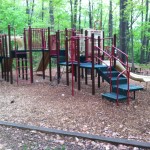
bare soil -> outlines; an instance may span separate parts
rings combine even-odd
[[[101,93],[109,92],[109,84],[103,81],[100,88],[96,87],[96,95],[91,95],[92,91],[90,78],[89,76],[89,80],[88,85],[85,85],[84,79],[82,79],[81,83],[81,89],[79,92],[77,89],[77,83],[75,83],[74,90],[74,96],[72,96],[71,83],[69,87],[65,85],[65,74],[64,72],[58,86],[56,82],[57,81],[49,82],[48,76],[44,81],[41,76],[34,76],[34,84],[19,83],[17,86],[16,82],[12,85],[0,79],[0,120],[3,121],[39,126],[70,131],[74,131],[83,133],[92,134],[110,137],[114,137],[138,140],[139,141],[150,142],[150,84],[147,85],[147,89],[145,83],[141,83],[131,80],[130,83],[138,85],[141,85],[145,87],[143,91],[137,91],[135,100],[130,99],[130,103],[128,106],[126,102],[120,103],[118,107],[114,102],[111,102],[101,97]],[[43,133],[33,133],[30,131],[20,131],[20,130],[2,127],[0,126],[0,148],[17,149],[15,148],[22,149],[25,144],[25,140],[28,135],[30,135],[29,139],[37,136],[32,142],[38,139],[38,134],[41,139],[41,143],[43,143],[45,138],[50,139],[46,134],[42,137],[40,135]],[[87,144],[92,142],[73,139],[71,142],[70,149],[94,149],[95,145],[95,148],[100,149],[100,145],[96,147],[97,142],[91,147]],[[12,137],[24,138],[20,141],[24,141],[20,146],[14,143],[14,148],[12,147],[13,143],[9,142],[12,140],[6,138],[8,134],[15,135]],[[53,137],[51,141],[56,141],[51,149],[56,148],[60,145],[64,145],[65,140],[60,137],[52,136]],[[46,144],[42,146],[38,148],[37,147],[34,149],[47,149]],[[66,146],[68,150],[69,146]],[[117,146],[116,149],[120,149]],[[125,149],[131,149],[126,147]],[[74,147],[76,144],[77,148]],[[133,96],[133,93],[130,94]],[[34,136],[31,134],[35,134]],[[61,149],[63,147],[59,147]]]

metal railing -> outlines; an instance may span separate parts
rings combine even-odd
[[[120,73],[117,77],[117,101],[116,99],[117,107],[119,105],[118,101],[119,91],[119,79],[121,75],[125,74],[127,78],[127,102],[129,105],[129,82],[130,72],[128,59],[128,55],[127,54],[123,52],[119,49],[113,46],[113,47],[115,50],[115,55],[112,55],[112,56],[115,60],[116,62],[116,60],[120,62],[125,68],[126,69],[121,72]],[[125,56],[126,60],[126,63],[125,63],[119,59],[117,59],[119,58],[115,56],[117,52],[118,52]]]
[[[104,53],[109,59],[110,65],[109,65],[106,63],[105,62],[102,58],[95,55],[95,59],[96,58],[101,61],[101,62],[107,66],[107,74],[109,69],[110,72],[109,73],[110,87],[110,93],[112,90],[112,56],[103,50],[99,47],[98,46],[94,46],[94,48],[100,50],[100,52]]]

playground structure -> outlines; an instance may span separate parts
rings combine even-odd
[[[150,82],[150,77],[141,76],[131,73],[129,68],[128,55],[124,53],[116,47],[116,34],[112,37],[104,37],[104,32],[100,30],[95,30],[89,29],[85,30],[77,31],[73,29],[66,29],[63,31],[51,32],[49,28],[45,29],[39,28],[31,28],[30,25],[28,29],[24,29],[23,38],[16,36],[15,29],[9,26],[8,27],[8,35],[0,35],[0,58],[2,77],[8,82],[13,83],[13,72],[14,58],[16,61],[16,80],[18,85],[21,81],[33,83],[34,82],[33,69],[33,53],[41,53],[42,56],[36,69],[36,72],[42,72],[43,79],[45,79],[45,71],[49,64],[49,77],[50,83],[52,80],[52,59],[56,59],[57,75],[57,83],[60,84],[61,72],[61,66],[65,66],[66,78],[66,85],[70,86],[69,85],[69,67],[71,67],[72,95],[74,95],[74,82],[78,82],[77,83],[78,90],[81,90],[81,78],[85,77],[85,84],[88,84],[88,80],[87,75],[89,69],[91,72],[92,90],[92,94],[95,95],[95,79],[97,74],[98,83],[98,87],[100,88],[100,77],[104,80],[108,82],[110,86],[110,92],[102,94],[102,97],[116,102],[117,106],[120,103],[118,102],[126,99],[129,105],[130,92],[134,92],[134,99],[135,97],[135,92],[144,88],[142,86],[132,85],[129,82],[129,78],[143,82]],[[126,63],[117,57],[122,55],[124,55],[126,59]]]

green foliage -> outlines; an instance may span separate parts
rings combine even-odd
[[[22,34],[24,28],[28,27],[29,19],[30,17],[32,25],[30,26],[35,27],[39,27],[46,28],[49,26],[51,26],[49,10],[49,4],[50,0],[35,0],[35,4],[31,3],[29,0],[29,4],[28,9],[32,10],[33,7],[33,13],[31,18],[31,14],[27,14],[26,9],[27,9],[26,2],[27,1],[13,0],[0,0],[0,33],[6,33],[8,32],[7,28],[8,24],[15,27],[17,30],[16,29],[17,34]],[[146,13],[145,5],[146,1],[147,0],[143,0],[143,6],[142,4],[141,6],[142,0],[128,0],[127,2],[127,6],[125,12],[125,16],[124,16],[129,22],[129,36],[133,33],[134,41],[134,53],[135,61],[139,61],[141,46],[142,48],[141,39],[141,32],[145,33],[146,37],[146,38],[150,38],[150,32],[148,32],[149,27],[150,29],[150,24],[149,22],[145,22],[141,23],[141,12]],[[71,26],[71,14],[70,1],[68,0],[53,0],[54,22],[54,29],[57,30],[63,30],[66,28],[70,28]],[[108,36],[108,24],[109,14],[108,16],[109,8],[109,1],[96,0],[95,1],[91,1],[92,5],[92,9],[93,25],[94,27],[94,21],[99,20],[102,22],[102,28],[105,32],[105,36]],[[119,30],[119,23],[120,15],[119,9],[120,5],[119,4],[119,0],[113,0],[113,4],[112,8],[113,12],[113,35],[115,32],[118,36]],[[88,28],[89,26],[89,10],[88,1],[82,0],[81,9],[81,28]],[[132,16],[133,22],[132,26],[133,28],[131,32],[131,25],[130,20]],[[77,13],[77,19],[79,16],[79,6],[78,4]],[[42,11],[42,1],[44,5],[44,9]],[[132,43],[128,42],[129,48],[130,48]],[[79,23],[77,20],[77,28],[79,27]],[[42,18],[42,13],[44,16],[43,20]],[[74,0],[72,0],[72,1],[74,5]],[[132,11],[132,15],[131,17],[131,13]],[[150,17],[149,15],[148,13],[148,17]],[[145,50],[148,51],[148,49]]]

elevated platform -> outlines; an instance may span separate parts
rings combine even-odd
[[[80,63],[80,68],[84,68],[91,69],[92,67],[92,63]],[[108,68],[104,65],[98,64],[94,64],[94,69],[106,70],[104,69]]]

